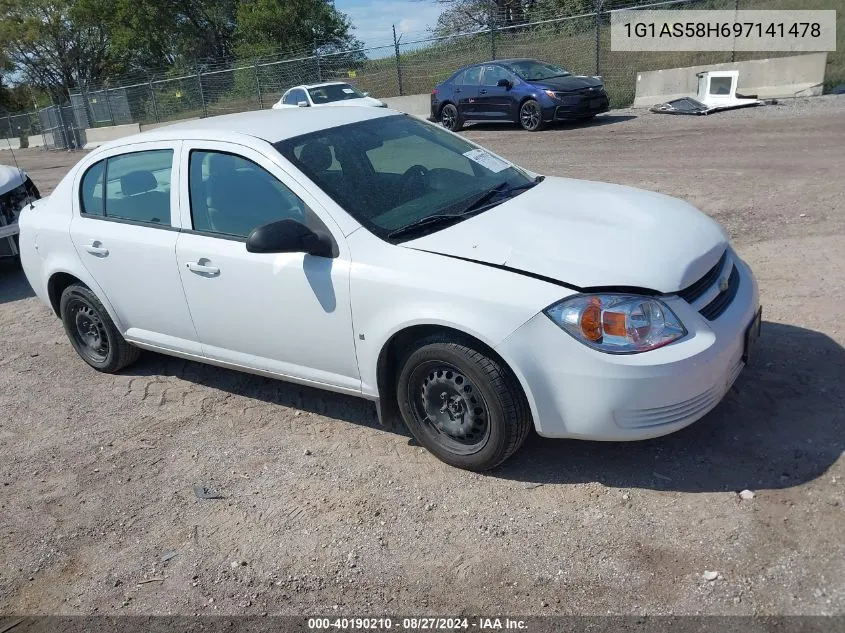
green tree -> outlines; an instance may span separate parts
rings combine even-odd
[[[110,39],[100,11],[84,11],[71,0],[0,0],[0,48],[20,79],[33,86],[44,88],[57,95],[65,95],[80,83],[98,82],[112,71],[115,60],[110,49]]]
[[[252,58],[279,53],[310,52],[317,48],[324,53],[360,48],[361,44],[352,34],[353,28],[348,17],[324,0],[240,0],[237,9],[237,24],[234,36],[234,50],[240,58]]]

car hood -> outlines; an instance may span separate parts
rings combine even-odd
[[[14,189],[24,183],[26,176],[25,172],[16,167],[0,165],[0,195],[4,194]]]
[[[376,99],[369,97],[361,97],[363,98],[347,99],[330,102],[323,104],[318,104],[319,107],[342,106],[361,106],[380,107],[382,106],[382,102]]]
[[[572,75],[563,77],[556,77],[544,80],[539,80],[530,82],[531,84],[544,89],[566,92],[579,91],[588,88],[599,88],[603,86],[603,81],[594,77],[582,76],[575,76]]]
[[[467,259],[544,277],[581,289],[601,287],[631,287],[669,293],[685,288],[703,276],[719,259],[727,246],[727,235],[719,224],[684,201],[653,192],[612,184],[551,177],[547,177],[542,183],[485,212],[430,235],[402,243],[404,247]]]

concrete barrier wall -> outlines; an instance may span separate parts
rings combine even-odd
[[[827,53],[814,53],[804,55],[668,69],[638,73],[634,107],[645,107],[683,97],[693,97],[697,94],[698,80],[696,73],[711,70],[739,70],[739,79],[737,91],[742,94],[756,94],[760,98],[786,98],[800,96],[813,96],[822,94]]]
[[[140,133],[140,125],[136,123],[120,125],[92,128],[85,130],[85,134],[86,142],[83,149],[92,149],[109,141],[117,139],[134,134]]]
[[[0,150],[15,150],[20,149],[20,138],[2,138],[0,141]]]
[[[389,108],[424,118],[427,118],[430,114],[430,94],[420,94],[416,95],[411,95],[381,99]]]

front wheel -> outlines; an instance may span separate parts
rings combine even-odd
[[[140,350],[127,342],[117,329],[103,305],[94,293],[80,282],[67,287],[62,294],[60,301],[60,315],[67,335],[72,345],[82,359],[93,368],[106,373],[115,373],[134,362],[138,358]]]
[[[519,116],[519,122],[523,129],[534,132],[543,129],[544,125],[542,117],[542,109],[538,102],[531,98],[521,105]]]
[[[452,132],[456,132],[460,130],[464,124],[456,106],[452,104],[445,104],[441,110],[440,119],[441,125]]]
[[[423,341],[408,354],[401,369],[397,384],[397,397],[403,418],[414,437],[439,459],[453,466],[474,471],[488,470],[502,463],[523,444],[530,430],[531,419],[527,403],[517,380],[510,370],[499,361],[453,338],[439,337]]]

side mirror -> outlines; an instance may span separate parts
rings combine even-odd
[[[499,79],[497,83],[497,87],[503,87],[509,89],[511,86],[511,82],[507,79]]]
[[[298,107],[309,107],[309,103],[306,101],[300,101],[296,103]]]
[[[362,93],[364,97],[368,97],[369,96],[369,92],[364,92]]]
[[[252,230],[246,242],[247,251],[253,253],[290,253],[303,252],[312,256],[330,258],[334,257],[334,247],[331,238],[325,233],[313,231],[303,224],[291,219],[283,219],[259,226]]]

